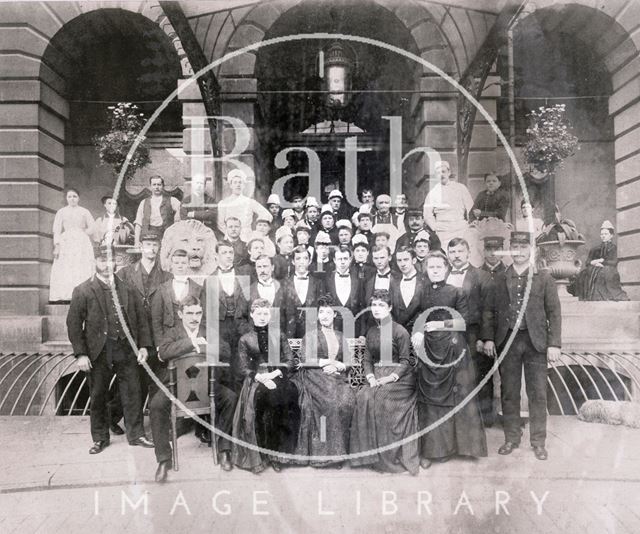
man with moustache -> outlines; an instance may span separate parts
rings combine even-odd
[[[223,239],[231,244],[234,250],[234,267],[237,267],[247,260],[248,254],[247,244],[240,238],[241,230],[241,222],[239,218],[232,216],[228,216],[224,222],[224,230],[225,228]]]
[[[426,224],[423,214],[421,206],[412,201],[407,209],[406,216],[407,231],[396,240],[396,249],[408,246],[412,246],[418,233],[424,231],[428,234],[428,240],[429,250],[438,250],[441,246],[440,240],[434,230]]]
[[[489,306],[490,301],[493,297],[492,290],[491,277],[484,271],[475,267],[469,263],[470,248],[468,242],[461,238],[453,238],[449,243],[447,251],[452,268],[446,283],[462,289],[467,297],[468,305],[468,315],[466,327],[467,339],[471,356],[476,368],[477,384],[489,373],[493,364],[492,359],[483,352],[483,332],[486,332],[489,319],[485,313],[490,313]],[[478,399],[485,428],[493,426],[495,416],[493,406],[493,382],[490,378],[479,392]]]
[[[162,176],[158,175],[154,175],[149,178],[149,182],[151,191],[151,196],[142,200],[139,205],[134,223],[135,227],[134,235],[136,245],[139,245],[141,235],[151,232],[156,234],[161,238],[168,227],[180,220],[180,201],[176,198],[167,194],[164,190],[164,180]]]
[[[187,220],[191,219],[200,221],[213,231],[218,238],[217,217],[217,212],[215,199],[206,192],[206,178],[202,175],[194,175],[191,181],[191,194],[183,199],[180,209],[180,220]]]
[[[87,373],[90,391],[90,421],[93,444],[88,454],[99,454],[110,444],[107,400],[110,381],[115,372],[118,381],[120,398],[123,409],[128,443],[132,446],[154,447],[144,434],[141,394],[137,365],[146,361],[153,342],[142,301],[135,292],[115,276],[115,252],[107,247],[95,248],[96,274],[74,289],[66,323],[69,336],[79,370]],[[130,345],[127,333],[131,335],[136,344],[137,356]],[[125,320],[123,325],[117,306]]]
[[[182,301],[178,310],[179,322],[165,332],[159,347],[159,356],[162,362],[158,377],[166,387],[169,383],[167,363],[172,360],[191,353],[206,353],[207,342],[205,325],[202,324],[203,311],[199,298],[189,295]],[[155,444],[155,452],[158,465],[155,476],[156,482],[161,483],[166,481],[169,470],[172,466],[172,455],[170,441],[170,423],[171,401],[162,390],[157,388],[150,402],[150,415],[152,432]],[[215,368],[216,377],[214,389],[214,401],[216,410],[214,427],[231,436],[234,412],[238,398],[229,386],[230,378],[223,367]],[[229,471],[233,468],[230,457],[231,443],[227,438],[218,436],[218,458],[223,471]],[[228,363],[230,358],[230,349],[228,344],[221,340],[219,347],[219,355],[221,363]]]
[[[524,370],[530,420],[530,441],[535,457],[540,460],[545,460],[549,457],[546,449],[547,387],[547,364],[556,362],[561,354],[561,307],[554,279],[545,271],[538,272],[531,260],[534,249],[532,235],[527,232],[513,231],[510,239],[513,264],[503,273],[497,273],[494,280],[495,290],[491,312],[491,326],[486,335],[484,350],[489,356],[496,357],[496,346],[501,353],[508,340],[515,332],[515,336],[504,359],[500,365],[502,406],[505,442],[497,452],[502,455],[508,455],[519,446],[521,438],[520,421],[520,397],[522,370]],[[529,279],[529,269],[533,269],[529,296],[524,313],[520,316]]]
[[[172,278],[164,282],[154,294],[151,300],[152,322],[155,339],[161,339],[168,329],[179,323],[178,312],[181,301],[188,296],[200,297],[201,286],[188,277],[188,253],[182,249],[177,249],[172,253],[170,270]]]
[[[287,338],[303,338],[306,333],[306,321],[307,315],[304,308],[312,308],[316,311],[318,298],[324,294],[324,285],[322,279],[310,276],[309,269],[310,260],[307,248],[299,245],[293,252],[294,272],[293,276],[283,281],[283,285],[287,331]],[[310,322],[312,327],[316,327],[316,319]]]

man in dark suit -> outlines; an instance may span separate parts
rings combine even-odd
[[[117,274],[142,300],[144,307],[145,317],[152,336],[153,345],[149,353],[148,366],[155,372],[158,366],[157,349],[160,339],[155,337],[153,331],[151,305],[152,297],[162,284],[171,278],[171,274],[162,270],[158,258],[158,254],[160,243],[159,235],[148,232],[140,237],[142,255],[140,260],[121,269]],[[144,369],[140,368],[143,404],[150,387],[153,382]]]
[[[225,232],[223,239],[231,244],[234,250],[234,267],[237,267],[247,260],[248,254],[247,244],[241,240],[240,236],[242,228],[240,219],[229,215],[224,222]]]
[[[372,260],[376,271],[374,275],[364,281],[363,286],[363,305],[369,303],[374,291],[379,289],[383,289],[389,291],[393,280],[398,280],[401,276],[395,271],[393,271],[390,264],[391,260],[391,252],[389,247],[374,245],[372,249]],[[376,324],[371,312],[367,312],[362,319],[365,323],[361,328],[361,332],[365,333],[371,327]]]
[[[79,370],[87,373],[90,390],[90,421],[93,444],[88,453],[95,454],[102,452],[110,443],[107,401],[109,386],[114,371],[117,377],[129,444],[133,446],[154,447],[144,434],[140,385],[137,364],[146,361],[152,340],[142,301],[137,295],[115,276],[115,253],[104,246],[96,249],[96,275],[81,284],[74,289],[67,319],[68,336],[71,341]],[[129,342],[128,333],[139,348],[136,356]],[[125,325],[121,321],[117,306],[119,306],[125,321]],[[118,298],[113,295],[114,289]]]
[[[429,250],[439,250],[441,246],[440,240],[434,230],[425,223],[423,212],[423,206],[418,204],[412,200],[407,210],[407,232],[398,238],[396,242],[396,249],[406,246],[412,246],[418,233],[422,231],[426,231],[428,235],[428,240]]]
[[[333,260],[336,269],[325,278],[325,289],[327,293],[331,295],[337,306],[346,308],[352,313],[354,317],[361,311],[364,302],[363,291],[364,293],[363,282],[359,278],[357,273],[351,269],[352,253],[350,247],[340,246],[334,251]],[[354,334],[344,330],[348,325],[340,313],[336,319],[336,328],[344,333],[346,337],[353,337],[362,332],[362,328],[365,326],[364,321],[358,320],[356,324],[351,324],[354,330]]]
[[[307,330],[307,314],[304,308],[316,308],[318,298],[324,294],[324,285],[322,279],[309,276],[309,267],[310,261],[308,249],[303,246],[298,246],[293,253],[293,258],[295,270],[294,276],[283,281],[283,285],[285,305],[285,320],[288,338],[303,338]],[[309,325],[312,329],[316,327],[316,319],[314,316]]]
[[[488,273],[493,280],[496,274],[506,270],[506,265],[502,262],[501,257],[503,253],[504,238],[497,236],[488,236],[483,239],[484,249],[484,261],[481,269]]]
[[[423,312],[421,304],[426,277],[417,272],[415,265],[416,263],[416,257],[415,252],[412,247],[402,247],[396,251],[396,262],[402,277],[392,279],[390,286],[390,293],[392,308],[392,314],[394,321],[403,326],[412,335],[416,318]]]
[[[169,381],[167,365],[167,361],[195,352],[206,352],[206,329],[201,323],[203,311],[199,298],[188,296],[181,303],[178,312],[179,322],[165,332],[159,347],[159,356],[161,361],[158,377],[166,387]],[[170,437],[170,419],[171,401],[162,390],[157,388],[150,402],[150,416],[152,433],[154,438],[156,459],[159,463],[154,480],[161,483],[166,481],[168,470],[172,468]],[[216,428],[231,436],[233,420],[237,397],[230,387],[231,378],[223,367],[215,370],[214,400],[216,409]],[[220,436],[218,440],[218,452],[221,468],[229,472],[232,468],[230,457],[231,445],[229,440]],[[227,342],[221,342],[219,354],[221,363],[229,363],[230,351]]]
[[[167,330],[180,322],[177,314],[181,301],[188,296],[200,297],[201,286],[188,277],[188,258],[186,250],[176,249],[171,256],[171,270],[172,278],[161,284],[159,290],[155,292],[151,300],[152,322],[155,339],[161,339]]]
[[[191,183],[191,194],[183,199],[180,209],[180,220],[187,220],[192,219],[200,221],[213,231],[217,238],[219,235],[217,225],[217,211],[215,199],[207,193],[205,188],[206,180],[205,176],[201,175],[192,176]]]
[[[202,291],[200,300],[202,304],[204,316],[203,325],[208,320],[213,320],[217,318],[217,324],[213,325],[220,340],[228,343],[231,349],[231,366],[235,365],[235,357],[239,338],[250,329],[247,313],[248,307],[247,300],[249,296],[250,278],[238,275],[234,266],[234,248],[229,242],[219,241],[216,247],[218,259],[218,269],[215,274],[207,278]],[[217,301],[217,317],[215,305],[207,307],[209,292]],[[216,342],[209,333],[209,344]]]
[[[520,444],[520,395],[522,370],[524,366],[525,382],[529,404],[530,424],[530,441],[537,459],[546,461],[548,454],[545,448],[547,407],[547,364],[558,360],[561,353],[561,308],[555,281],[547,272],[533,272],[529,297],[523,315],[521,311],[527,286],[529,282],[529,269],[535,269],[530,261],[534,248],[531,234],[526,232],[512,232],[510,241],[513,264],[503,273],[498,273],[494,279],[495,291],[493,301],[490,326],[484,336],[486,340],[483,348],[487,354],[496,357],[496,347],[502,353],[508,340],[515,330],[515,336],[504,359],[500,365],[502,406],[504,419],[505,442],[498,451],[502,455],[510,454]]]
[[[466,327],[467,338],[470,354],[476,368],[476,385],[489,373],[493,365],[493,360],[484,353],[482,334],[486,329],[482,330],[482,323],[489,320],[488,314],[490,310],[485,313],[485,308],[492,298],[492,290],[491,277],[484,271],[475,267],[469,263],[470,248],[468,242],[462,238],[455,238],[448,241],[447,252],[452,268],[447,279],[447,283],[463,289],[468,301],[468,315]],[[491,377],[479,392],[478,399],[485,427],[493,427],[495,416],[493,405],[493,381]]]

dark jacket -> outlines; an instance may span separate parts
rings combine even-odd
[[[307,307],[315,308],[319,297],[323,295],[325,291],[323,280],[309,276],[308,289],[305,302],[301,302],[295,288],[295,281],[293,277],[283,281],[282,287],[284,295],[286,332],[289,338],[299,338],[304,336],[306,331],[306,312],[301,309]]]
[[[480,268],[479,269],[470,264],[465,274],[462,288],[466,295],[468,304],[468,325],[481,325],[483,317],[483,311],[486,303],[490,302],[492,297],[491,293],[492,289],[491,276]]]
[[[279,365],[268,365],[268,353],[264,353],[260,350],[257,331],[252,330],[240,338],[238,346],[238,368],[240,375],[244,378],[248,377],[253,378],[257,372],[263,372],[270,371],[276,368],[281,368],[286,377],[285,367],[290,372],[292,372],[296,363],[286,337],[283,335],[278,336],[269,331],[269,341],[275,353],[279,355]],[[267,364],[266,367],[260,368],[260,364]]]
[[[104,290],[94,275],[73,290],[71,302],[66,322],[69,336],[76,357],[86,355],[93,361],[97,358],[104,348],[107,337],[107,312],[104,300]],[[143,303],[139,296],[124,283],[116,277],[115,279],[116,289],[123,312],[127,326],[138,347],[151,348],[153,344],[150,328],[146,319]]]
[[[166,331],[177,324],[180,324],[180,320],[177,315],[177,309],[181,303],[175,299],[172,285],[173,279],[169,279],[160,286],[159,290],[155,292],[151,300],[152,320],[153,330],[155,339],[160,340],[164,337]],[[189,278],[187,296],[192,296],[200,298],[202,289],[200,285]]]
[[[408,306],[404,302],[400,288],[402,277],[392,280],[390,288],[390,292],[392,308],[391,314],[395,322],[403,326],[411,334],[413,334],[413,327],[416,319],[423,312],[422,303],[423,293],[428,282],[424,276],[417,272],[416,281],[415,292]]]
[[[548,347],[561,347],[561,307],[555,281],[547,272],[541,271],[533,274],[531,289],[525,312],[525,319],[529,335],[534,346],[539,352],[545,352]],[[483,339],[495,341],[496,346],[500,347],[506,338],[509,328],[510,297],[507,282],[508,272],[514,268],[510,266],[504,273],[497,274],[494,280],[495,286],[493,302],[487,331],[483,333]]]
[[[180,216],[181,220],[198,220],[214,231],[217,238],[217,209],[215,199],[206,193],[199,202],[191,196],[187,196],[183,201],[180,208]],[[192,201],[193,202],[200,205],[191,206]],[[193,217],[188,217],[188,213],[193,213]]]
[[[250,331],[250,327],[247,313],[248,309],[249,287],[243,288],[236,276],[234,283],[233,304],[234,310],[229,309],[229,302],[217,276],[214,275],[207,278],[202,291],[200,299],[202,304],[204,313],[202,323],[205,324],[206,318],[208,313],[207,300],[207,295],[209,284],[215,284],[218,298],[218,321],[223,322],[229,317],[233,316],[233,325],[234,332],[223,331],[225,327],[221,325],[220,335],[231,343],[246,332]],[[235,346],[231,347],[235,350]]]
[[[154,347],[158,345],[161,340],[153,334],[151,302],[153,296],[163,283],[171,279],[171,274],[161,269],[159,259],[157,259],[148,277],[148,291],[146,295],[143,284],[143,276],[142,272],[143,268],[140,261],[129,265],[118,271],[117,276],[127,284],[129,288],[134,290],[143,301],[145,312],[153,338]]]

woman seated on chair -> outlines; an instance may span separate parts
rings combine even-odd
[[[419,427],[424,429],[433,424],[437,425],[420,438],[421,467],[428,468],[432,461],[444,462],[456,455],[479,457],[487,456],[486,438],[476,395],[470,399],[463,408],[445,420],[452,410],[465,400],[476,385],[475,368],[466,343],[465,333],[468,308],[466,296],[462,289],[445,283],[450,270],[447,258],[441,251],[427,254],[426,265],[429,283],[425,285],[422,300],[422,309],[439,308],[430,312],[425,322],[425,333],[419,332],[411,336],[415,351],[418,357],[417,380]]]
[[[301,351],[302,357],[297,371],[292,379],[299,389],[299,402],[301,409],[301,425],[296,453],[305,456],[334,456],[348,454],[349,434],[355,399],[355,394],[349,383],[347,376],[348,368],[345,360],[349,360],[349,349],[342,332],[334,329],[334,320],[336,316],[335,303],[329,294],[318,299],[318,328],[306,333]],[[297,462],[319,467],[333,465],[342,466],[342,460],[312,460]]]
[[[382,471],[395,472],[407,471],[416,475],[419,467],[418,444],[414,438],[389,450],[381,451],[377,449],[405,439],[416,433],[418,420],[416,400],[415,373],[410,357],[410,336],[404,327],[394,322],[391,317],[391,300],[388,290],[374,290],[370,302],[371,312],[376,322],[367,332],[363,368],[368,384],[357,393],[350,434],[350,454],[372,451],[372,454],[351,459],[352,466],[370,466]]]
[[[258,473],[264,470],[270,462],[275,471],[280,471],[283,458],[278,457],[278,452],[293,454],[296,448],[300,421],[300,409],[298,405],[298,391],[294,383],[288,379],[295,365],[290,347],[287,340],[280,331],[270,332],[271,310],[269,300],[258,298],[253,301],[250,308],[250,313],[253,329],[240,338],[238,348],[238,370],[243,377],[243,384],[233,422],[233,437],[273,452],[262,454],[255,450],[233,443],[232,462],[239,467]],[[274,363],[274,359],[279,359],[278,364]]]

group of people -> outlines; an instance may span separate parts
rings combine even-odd
[[[244,468],[258,473],[270,465],[278,472],[285,464],[337,465],[365,466],[384,471],[413,473],[456,456],[487,456],[485,428],[493,425],[496,417],[491,371],[497,356],[507,351],[500,365],[504,442],[498,452],[507,455],[521,444],[520,393],[523,367],[530,412],[531,443],[536,458],[545,460],[547,363],[560,357],[560,304],[553,278],[533,267],[534,239],[528,232],[512,231],[508,252],[500,235],[484,238],[484,264],[470,265],[470,248],[452,211],[460,210],[464,219],[502,212],[500,202],[485,198],[474,208],[463,195],[461,205],[450,191],[450,168],[445,161],[437,167],[443,190],[418,206],[382,195],[363,190],[361,207],[351,215],[339,190],[330,191],[326,205],[296,196],[293,209],[280,210],[279,199],[271,194],[265,207],[241,193],[246,177],[238,170],[228,174],[231,196],[217,205],[185,199],[181,207],[163,198],[140,206],[135,231],[142,258],[117,271],[109,241],[95,248],[95,274],[74,288],[67,320],[69,337],[80,369],[89,373],[92,455],[110,445],[110,432],[123,433],[108,407],[118,402],[109,396],[109,380],[115,372],[129,445],[155,447],[158,482],[164,481],[171,466],[170,400],[152,381],[141,384],[137,363],[147,362],[161,382],[168,384],[168,362],[189,353],[204,353],[214,341],[221,361],[229,366],[215,368],[215,412],[211,422],[225,435],[216,437],[221,469]],[[160,268],[158,256],[162,234],[180,216],[202,220],[216,233],[217,271],[201,284],[188,277],[188,252],[178,248],[171,253],[169,273]],[[144,435],[142,405],[148,388],[152,442]],[[358,390],[348,382],[349,370],[360,365],[366,381]],[[352,358],[352,337],[365,347],[361,361]],[[213,321],[218,340],[207,339],[207,327]],[[289,342],[293,338],[303,340],[294,357]],[[204,187],[192,189],[192,196],[204,195]],[[531,291],[525,308],[525,289],[531,281]],[[486,189],[495,188],[489,175]]]

